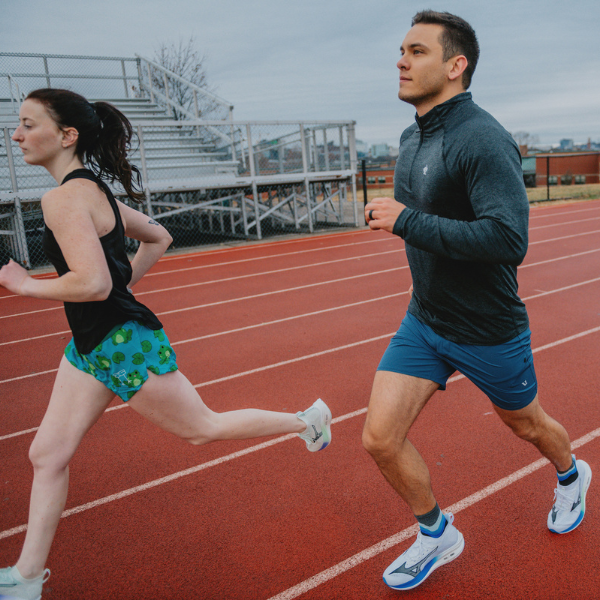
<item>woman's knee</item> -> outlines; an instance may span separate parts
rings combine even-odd
[[[67,468],[73,453],[66,453],[61,445],[47,443],[35,437],[31,445],[29,451],[29,459],[35,471],[48,470],[59,472]]]
[[[204,445],[221,439],[225,439],[224,432],[224,424],[220,414],[210,411],[204,413],[198,424],[188,432],[180,436],[183,440],[192,445],[197,446]]]

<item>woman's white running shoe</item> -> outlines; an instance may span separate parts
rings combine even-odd
[[[307,425],[306,429],[303,433],[297,434],[306,442],[308,451],[315,452],[321,450],[327,447],[331,441],[331,425],[332,415],[330,410],[326,404],[319,398],[310,408],[303,412],[299,412],[295,415]]]
[[[32,579],[26,579],[22,577],[16,566],[0,569],[0,599],[5,600],[40,600],[41,598],[43,584],[47,581],[50,575],[50,570],[46,568],[40,577]]]

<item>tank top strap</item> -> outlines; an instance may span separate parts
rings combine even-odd
[[[62,185],[68,181],[79,178],[82,179],[86,179],[95,182],[102,190],[105,194],[114,213],[117,223],[122,230],[123,226],[121,216],[116,201],[112,192],[105,182],[96,175],[91,170],[84,168],[80,169],[75,169],[66,175],[60,185]]]

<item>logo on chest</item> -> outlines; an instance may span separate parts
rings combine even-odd
[[[426,165],[423,169],[423,175],[426,176],[427,174],[428,169],[428,165]]]

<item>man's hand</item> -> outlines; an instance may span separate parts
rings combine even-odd
[[[13,293],[18,294],[23,282],[29,277],[27,270],[11,259],[8,264],[4,265],[0,270],[0,284]]]
[[[393,234],[393,227],[399,215],[406,207],[392,198],[388,197],[379,197],[374,199],[365,206],[365,218],[369,226],[373,230],[377,230],[382,229]]]

